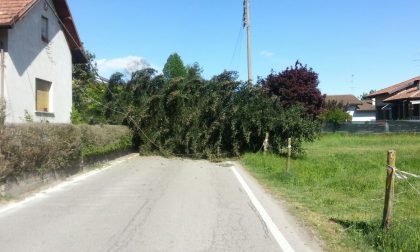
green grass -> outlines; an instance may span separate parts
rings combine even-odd
[[[399,169],[420,175],[420,134],[355,135],[339,134],[325,134],[318,141],[305,145],[306,154],[293,160],[290,174],[284,172],[286,158],[271,154],[247,154],[242,157],[242,163],[265,185],[290,202],[297,214],[318,230],[321,237],[326,243],[327,251],[420,251],[420,195],[412,189],[406,181],[396,180],[395,187],[395,197],[392,227],[389,231],[384,231],[380,228],[383,210],[385,185],[387,150],[392,149],[397,150],[397,160],[396,165]],[[409,180],[413,186],[420,190],[420,179],[413,178]]]

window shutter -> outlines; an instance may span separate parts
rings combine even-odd
[[[36,111],[41,112],[50,112],[49,101],[50,91],[51,83],[37,79],[36,88]]]

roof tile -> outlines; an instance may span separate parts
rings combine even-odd
[[[383,101],[388,102],[389,102],[401,100],[408,100],[406,99],[412,100],[416,100],[420,99],[420,91],[417,87],[414,87],[407,89],[400,92],[395,95],[388,98]]]
[[[375,111],[376,109],[374,105],[373,106],[372,101],[362,101],[363,104],[358,106],[358,111],[366,112],[371,111]]]
[[[363,103],[353,95],[349,95],[351,94],[347,95],[330,95],[326,96],[325,101],[327,102],[331,101],[335,101],[344,105],[360,105]]]
[[[385,94],[391,95],[396,93],[408,87],[414,83],[415,81],[420,80],[420,76],[418,76],[408,80],[391,86],[377,91],[367,96],[369,98],[373,98],[380,95]]]
[[[74,63],[86,63],[87,59],[84,51],[82,43],[79,36],[66,0],[51,0],[54,6],[58,16],[61,22],[65,29],[65,35],[70,47],[72,54]],[[39,0],[0,0],[0,27],[5,27],[10,28],[30,10]]]
[[[25,14],[26,12],[37,0],[0,0],[0,26],[9,26],[11,25]]]

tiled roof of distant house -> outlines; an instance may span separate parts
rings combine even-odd
[[[383,101],[387,102],[402,100],[419,100],[420,98],[420,89],[419,91],[417,87],[414,87],[407,89],[400,92],[395,95],[388,98]]]
[[[365,100],[361,102],[363,103],[362,105],[358,105],[358,109],[357,109],[358,111],[367,112],[372,111],[376,111],[375,105],[374,107],[371,100]]]
[[[380,95],[385,94],[391,95],[394,94],[411,86],[415,81],[420,80],[420,76],[418,76],[408,80],[391,86],[377,91],[367,96],[367,98],[373,98]]]
[[[84,51],[82,43],[80,39],[75,25],[68,5],[66,0],[52,0],[57,14],[62,24],[66,38],[72,53],[74,63],[85,63],[87,60]],[[24,17],[27,12],[37,3],[41,0],[0,0],[0,28],[12,28],[14,24]]]
[[[362,105],[362,102],[353,95],[349,95],[351,94],[347,95],[327,95],[325,99],[325,103],[326,102],[336,101],[337,103],[341,103],[344,105]]]

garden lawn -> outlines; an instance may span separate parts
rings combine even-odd
[[[319,140],[305,145],[306,155],[293,159],[290,173],[284,172],[286,159],[273,154],[247,154],[242,157],[241,161],[253,175],[276,194],[287,200],[290,204],[292,210],[308,224],[316,229],[326,244],[326,250],[334,251],[420,251],[420,196],[412,186],[420,191],[420,179],[412,178],[408,180],[412,185],[401,179],[395,179],[395,196],[392,227],[387,232],[381,229],[384,201],[387,150],[394,149],[397,153],[396,165],[399,169],[420,175],[420,134],[353,135],[345,134],[327,134],[321,136]]]

